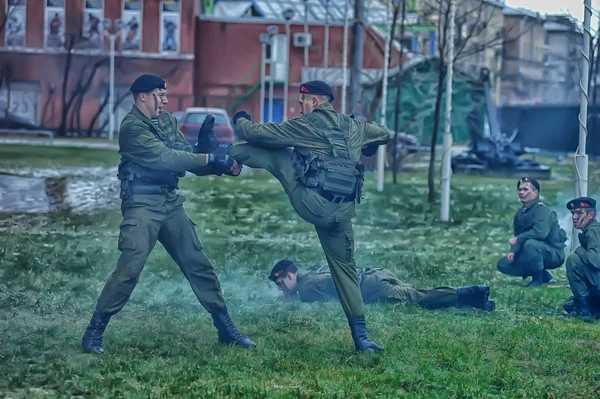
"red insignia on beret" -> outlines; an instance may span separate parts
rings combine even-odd
[[[580,202],[581,207],[584,208],[590,207],[590,205],[588,203],[584,202]]]
[[[301,86],[301,90],[299,90],[303,93],[310,93],[309,89],[304,86]]]
[[[279,277],[283,272],[283,270],[279,270],[281,271],[276,271],[278,272],[274,273],[276,277]]]

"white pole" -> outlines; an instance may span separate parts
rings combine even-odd
[[[261,71],[261,75],[260,98],[260,124],[264,123],[264,112],[265,92],[265,88],[266,60],[265,61],[266,55],[266,45],[263,41],[262,46]]]
[[[348,32],[349,28],[348,7],[349,1],[345,1],[344,12],[344,19],[343,42],[343,48],[342,83],[342,98],[341,111],[344,115],[347,111],[346,108],[346,104],[348,77],[347,68],[348,70]]]
[[[329,46],[329,29],[330,31],[329,22],[329,0],[325,0],[326,14],[325,24],[324,41],[324,68],[328,68]]]
[[[268,122],[273,122],[273,115],[274,87],[274,83],[276,62],[273,61],[273,55],[275,48],[273,41],[276,36],[274,35],[270,35],[269,41],[272,55],[269,61],[269,103]]]
[[[303,0],[305,1],[305,5],[304,9],[305,13],[304,18],[304,31],[305,35],[308,35],[308,0]],[[304,68],[308,68],[309,60],[309,50],[308,46],[304,46]]]
[[[590,63],[589,53],[591,36],[590,29],[592,11],[591,8],[591,0],[584,0],[584,25],[582,55],[582,70],[580,82],[581,100],[580,99],[579,130],[579,145],[575,157],[576,176],[575,185],[575,197],[587,196],[588,190],[588,157],[586,153],[587,137],[588,133],[587,128],[587,110],[589,98],[588,93],[588,83]],[[579,244],[579,239],[573,226],[571,244],[571,252],[573,252]]]
[[[286,47],[285,51],[286,63],[284,83],[283,114],[283,121],[287,120],[288,107],[289,89],[289,84],[290,56],[290,40],[291,30],[290,23],[286,21]]]
[[[382,96],[380,104],[381,108],[381,123],[383,126],[387,126],[386,119],[387,97],[388,85],[389,63],[389,49],[392,38],[391,25],[391,14],[390,9],[391,5],[391,1],[388,1],[386,11],[386,36],[384,54],[382,89]],[[387,148],[386,144],[378,147],[377,160],[377,186],[376,188],[378,192],[382,192],[384,187],[385,163]]]
[[[110,57],[109,96],[109,130],[108,134],[111,141],[114,139],[114,76],[114,70],[115,48],[115,44],[116,34],[110,34]]]
[[[591,14],[592,16],[591,4],[591,0],[584,0],[584,37],[582,51],[583,56],[582,63],[582,70],[580,82],[581,98],[579,120],[580,127],[579,132],[579,146],[576,155],[576,175],[575,194],[577,197],[582,196],[587,196],[588,188],[588,157],[586,153],[586,142],[588,133],[587,128],[587,110],[589,97],[588,94],[588,83],[590,63],[589,54],[591,33],[590,32]]]
[[[445,130],[443,141],[442,166],[441,210],[441,221],[450,221],[450,188],[452,169],[451,171],[452,141],[451,123],[452,105],[452,92],[454,48],[455,24],[456,4],[456,0],[450,0],[450,7],[448,28],[448,43],[449,45],[446,64],[447,65],[446,88]]]

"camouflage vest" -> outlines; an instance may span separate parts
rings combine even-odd
[[[364,180],[364,164],[360,161],[354,161],[351,157],[351,151],[349,131],[350,127],[349,120],[345,116],[338,114],[337,127],[329,128],[322,122],[318,120],[313,122],[304,118],[318,135],[322,133],[330,144],[330,155],[320,155],[308,150],[294,149],[293,156],[293,162],[296,179],[306,187],[314,188],[318,187],[338,197],[344,197],[353,196],[360,203],[360,194]]]

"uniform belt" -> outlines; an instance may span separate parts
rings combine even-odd
[[[163,194],[175,192],[175,187],[168,187],[156,185],[129,184],[129,190],[131,195],[140,195],[159,194]]]
[[[313,190],[315,192],[330,202],[341,203],[353,202],[355,198],[354,198],[353,194],[352,196],[347,196],[343,197],[337,196],[328,191],[323,190],[321,187],[314,187]]]

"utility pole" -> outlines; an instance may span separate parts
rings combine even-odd
[[[363,58],[364,34],[364,27],[362,23],[363,19],[363,0],[355,0],[354,7],[354,20],[352,29],[353,33],[352,52],[351,86],[350,111],[356,115],[361,115],[361,106],[360,102],[361,96],[361,81]]]
[[[442,167],[441,208],[441,221],[450,221],[450,188],[452,169],[451,171],[452,141],[451,123],[452,103],[452,90],[454,55],[455,21],[456,9],[456,0],[450,0],[449,22],[447,27],[448,31],[448,42],[446,86],[445,128],[443,140]]]
[[[348,27],[349,29],[348,7],[349,1],[345,1],[344,12],[344,18],[343,41],[343,52],[342,75],[342,97],[341,112],[345,115],[347,112],[347,93],[348,79],[347,75],[348,63]]]
[[[381,107],[381,119],[380,124],[387,127],[387,100],[388,84],[390,49],[390,43],[392,39],[391,24],[391,14],[390,10],[391,4],[389,0],[386,9],[386,38],[385,42],[382,84],[382,96],[380,105]],[[385,166],[385,162],[387,151],[387,145],[381,145],[378,147],[377,158],[377,184],[376,188],[378,192],[382,192],[384,187]]]

